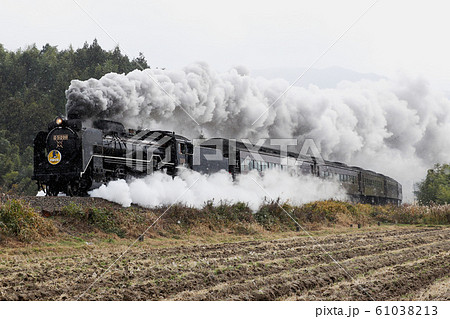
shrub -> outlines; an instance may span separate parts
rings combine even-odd
[[[48,236],[54,234],[56,230],[55,226],[50,221],[46,220],[27,205],[17,200],[10,200],[0,206],[0,231],[8,235],[14,236],[22,241],[28,242],[43,236]]]
[[[216,221],[226,225],[230,223],[245,222],[249,223],[254,221],[253,215],[251,210],[246,203],[239,202],[234,204],[230,204],[225,202],[221,202],[218,206],[213,206],[212,203],[207,203],[202,210],[204,210],[208,216]]]
[[[65,216],[77,219],[85,219],[88,215],[83,211],[82,207],[72,202],[69,205],[65,206],[62,210],[62,214]]]
[[[120,228],[118,219],[115,213],[109,210],[104,209],[92,208],[88,212],[88,222],[94,226],[107,233],[114,233],[121,237],[125,237],[125,231]]]
[[[309,203],[301,206],[295,209],[295,216],[300,221],[317,224],[328,225],[338,224],[341,225],[348,225],[354,223],[359,223],[364,224],[370,222],[370,219],[367,208],[363,206],[358,206],[350,203],[331,200],[324,201],[321,201]]]
[[[105,208],[96,208],[94,207],[86,209],[74,203],[70,203],[70,204],[64,207],[61,212],[62,216],[69,218],[70,222],[79,222],[86,223],[106,233],[114,233],[121,237],[125,237],[125,231],[120,227],[123,221],[125,213],[121,212],[116,212],[109,210]]]
[[[277,231],[279,230],[283,231],[288,230],[295,230],[297,226],[293,219],[290,216],[294,217],[294,208],[286,202],[281,204],[279,198],[275,201],[271,201],[262,205],[259,209],[255,214],[255,218],[257,222],[267,230]]]

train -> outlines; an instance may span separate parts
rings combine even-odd
[[[385,204],[400,205],[402,201],[402,185],[392,178],[376,172],[338,162],[323,160],[311,155],[303,155],[290,151],[285,151],[267,146],[252,148],[242,141],[223,138],[192,140],[171,131],[126,129],[122,123],[103,119],[85,121],[75,118],[66,118],[59,116],[49,124],[47,130],[39,132],[34,141],[34,164],[33,179],[37,181],[38,188],[48,196],[56,196],[62,192],[69,196],[87,196],[89,191],[113,180],[147,176],[156,171],[164,171],[167,175],[176,176],[182,169],[189,169],[207,174],[225,170],[235,178],[239,175],[255,170],[262,174],[271,169],[286,171],[292,174],[312,175],[324,179],[334,180],[342,185],[351,201],[372,204]]]

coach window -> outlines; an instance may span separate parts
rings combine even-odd
[[[193,155],[193,145],[190,143],[189,142],[186,146],[186,153],[189,155]]]
[[[243,160],[241,166],[242,166],[242,170],[248,170],[249,168],[249,163],[248,159],[244,159],[246,160]]]
[[[186,145],[183,143],[178,144],[180,145],[180,154],[186,154]]]

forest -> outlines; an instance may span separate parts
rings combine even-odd
[[[33,160],[33,141],[38,131],[45,130],[48,123],[60,114],[64,114],[66,101],[65,92],[73,79],[86,80],[90,78],[99,78],[108,72],[127,73],[135,69],[150,68],[142,53],[136,58],[132,59],[121,53],[119,46],[110,51],[104,50],[98,43],[96,39],[91,44],[85,43],[83,48],[58,50],[57,46],[47,44],[40,49],[35,45],[31,45],[24,49],[9,51],[0,43],[0,191],[4,193],[10,193],[34,195],[37,189],[35,182],[31,180]]]

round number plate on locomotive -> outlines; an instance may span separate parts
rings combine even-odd
[[[48,156],[48,160],[50,164],[54,165],[58,164],[61,160],[61,153],[57,150],[53,150],[49,152]]]

